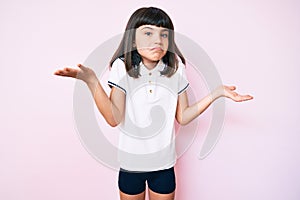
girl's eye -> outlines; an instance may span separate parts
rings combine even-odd
[[[153,33],[149,32],[144,33],[148,36],[149,36]]]
[[[163,38],[167,38],[168,36],[168,34],[163,34],[161,35]]]

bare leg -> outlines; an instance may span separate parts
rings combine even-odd
[[[145,191],[139,194],[135,195],[129,195],[120,191],[120,200],[145,200]]]
[[[149,199],[152,200],[174,200],[175,196],[175,191],[169,194],[160,194],[153,191],[149,189]]]

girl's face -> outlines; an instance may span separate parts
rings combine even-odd
[[[143,25],[138,28],[137,28],[136,32],[135,45],[139,54],[140,54],[145,65],[145,62],[156,62],[163,58],[166,53],[167,53],[169,42],[169,31],[167,28],[159,27],[152,25]]]

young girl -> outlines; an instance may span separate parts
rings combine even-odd
[[[159,8],[150,7],[137,9],[129,19],[121,42],[110,63],[111,69],[108,83],[111,88],[110,96],[106,94],[93,70],[78,63],[78,68],[66,68],[56,71],[55,75],[77,78],[85,82],[91,91],[98,109],[109,125],[114,127],[119,125],[121,132],[119,146],[119,153],[120,169],[118,182],[121,200],[140,200],[145,199],[145,187],[147,182],[150,200],[169,200],[174,199],[176,186],[175,181],[174,167],[176,159],[174,140],[174,116],[180,125],[186,125],[207,109],[210,104],[220,97],[226,97],[238,102],[252,99],[251,95],[241,95],[234,92],[235,86],[220,86],[194,105],[189,105],[186,91],[189,85],[185,73],[185,59],[175,43],[174,38],[174,28],[171,20],[167,14]]]

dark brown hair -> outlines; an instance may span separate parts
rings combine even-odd
[[[121,58],[124,62],[128,73],[131,77],[138,78],[139,76],[139,65],[142,60],[141,57],[137,51],[133,46],[135,38],[135,33],[137,28],[143,25],[153,25],[169,29],[169,45],[168,50],[166,54],[162,59],[163,63],[167,66],[160,74],[165,75],[168,77],[172,76],[176,71],[178,67],[178,60],[176,55],[178,55],[183,63],[185,64],[185,60],[182,54],[178,48],[175,42],[174,37],[174,27],[172,22],[169,16],[162,10],[158,8],[152,7],[145,7],[137,10],[132,14],[128,22],[122,39],[118,48],[114,54],[110,62],[110,67],[116,59]]]

